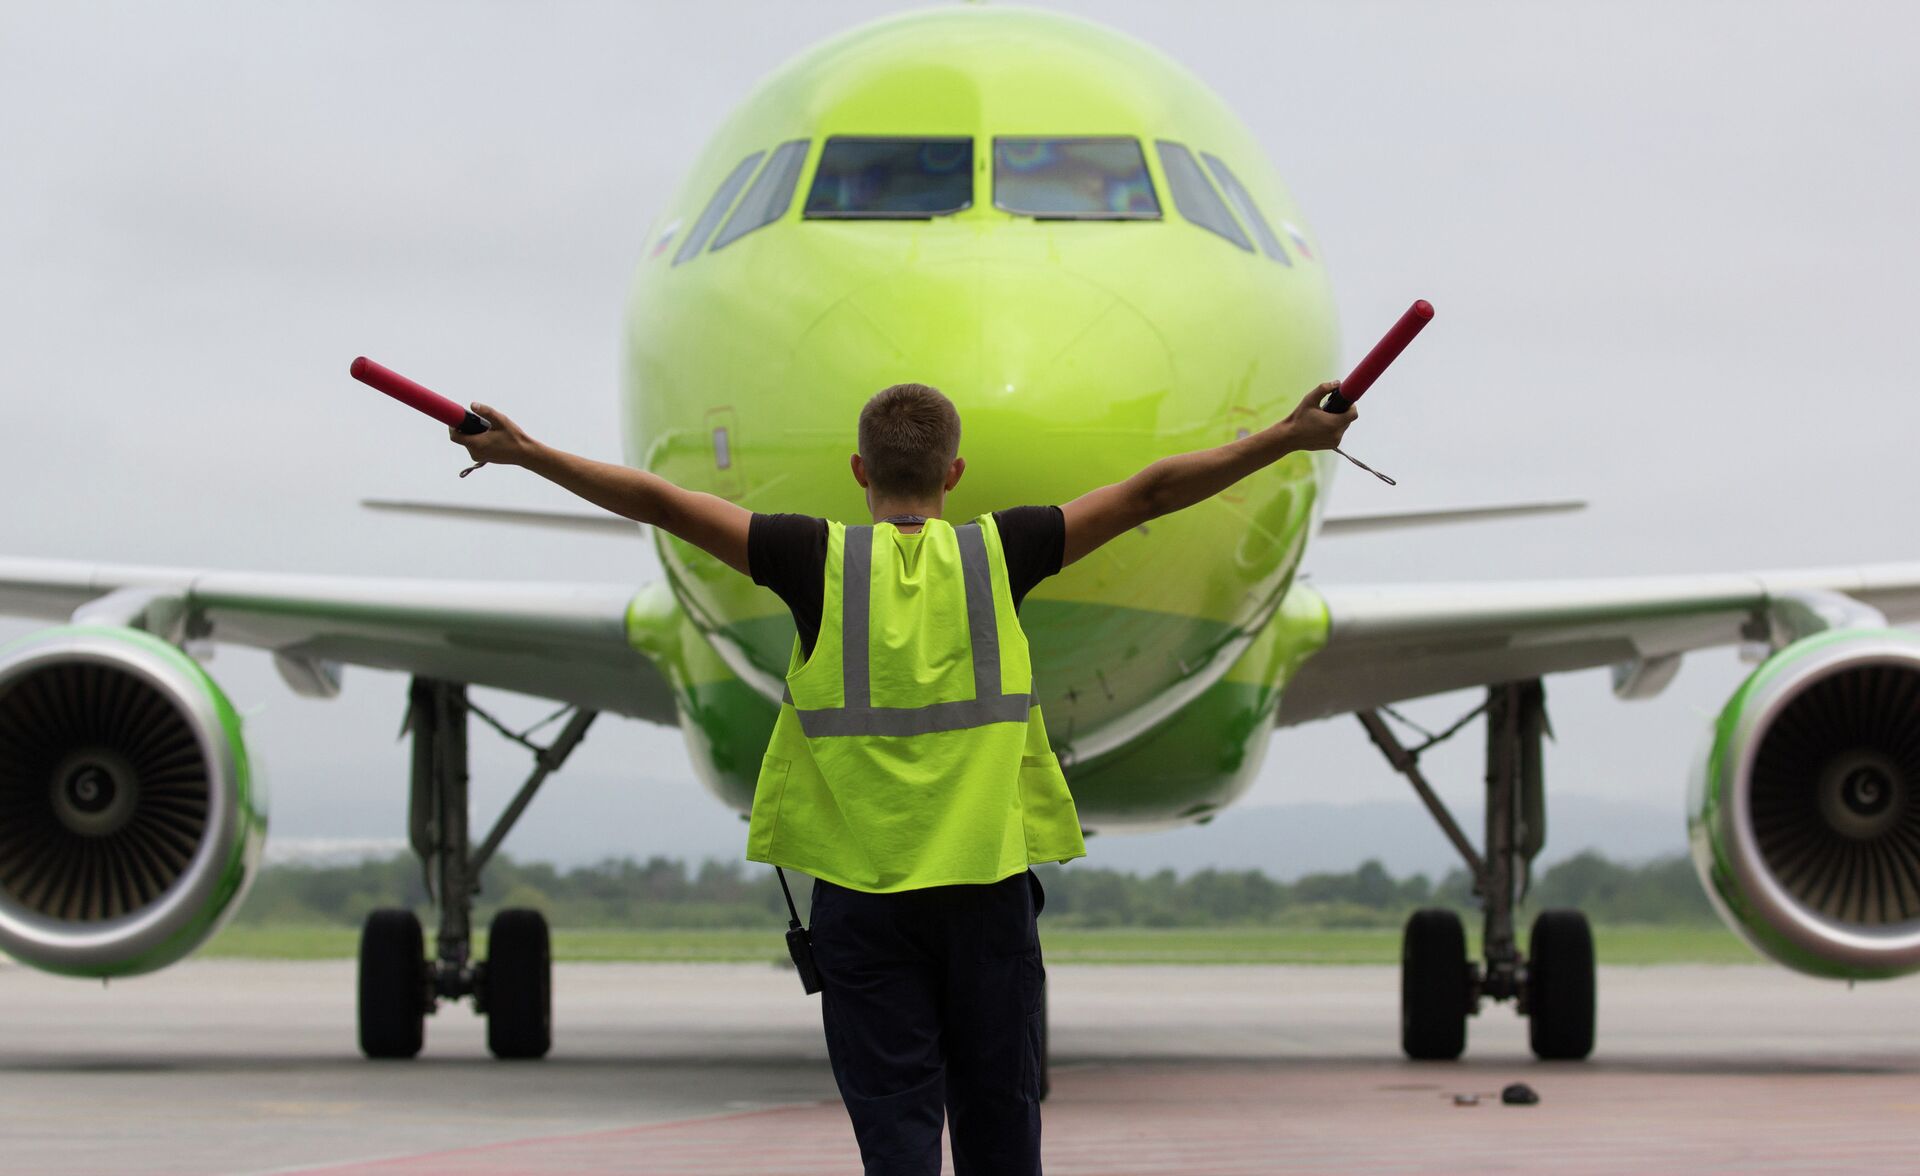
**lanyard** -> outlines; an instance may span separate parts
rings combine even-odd
[[[799,928],[801,924],[783,872],[777,865],[776,872],[790,915],[790,929]]]

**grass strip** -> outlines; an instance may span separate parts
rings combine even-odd
[[[1043,951],[1048,963],[1129,964],[1210,964],[1390,965],[1400,961],[1400,934],[1397,928],[1317,929],[1247,927],[1047,929],[1042,918]],[[763,929],[659,930],[560,928],[553,930],[554,957],[561,962],[785,962],[786,955],[780,926]],[[1595,928],[1597,958],[1605,965],[1712,964],[1754,963],[1759,958],[1730,931],[1712,926],[1619,925]],[[236,924],[225,929],[200,953],[207,957],[294,960],[352,959],[357,953],[359,929],[336,925]],[[486,958],[485,933],[475,934],[474,957]],[[1477,941],[1470,943],[1469,954],[1478,954]]]

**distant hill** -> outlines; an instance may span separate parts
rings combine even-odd
[[[1350,870],[1368,859],[1378,859],[1396,877],[1424,872],[1436,878],[1461,862],[1426,810],[1411,795],[1406,801],[1351,804],[1309,803],[1229,808],[1208,825],[1152,834],[1099,836],[1088,840],[1089,863],[1132,872],[1149,872],[1169,867],[1181,875],[1207,867],[1262,870],[1276,879],[1291,880],[1305,873]],[[1671,809],[1577,795],[1549,796],[1547,842],[1539,864],[1547,866],[1593,848],[1616,862],[1638,862],[1686,851],[1685,817],[1678,803]],[[1462,806],[1452,811],[1476,846],[1482,839],[1482,809]]]
[[[1257,869],[1278,880],[1291,880],[1305,873],[1347,871],[1376,858],[1397,878],[1425,872],[1436,879],[1460,863],[1427,812],[1410,796],[1405,800],[1354,804],[1306,803],[1228,808],[1208,825],[1150,834],[1112,834],[1090,838],[1088,864],[1145,874],[1169,867],[1181,876],[1205,868]],[[672,811],[628,790],[620,801],[636,810],[631,818],[588,829],[531,819],[505,846],[517,860],[573,867],[610,857],[738,860],[743,856],[746,826],[716,804],[684,806]],[[1590,848],[1617,862],[1638,862],[1685,851],[1684,818],[1677,801],[1673,809],[1574,795],[1549,796],[1549,834],[1541,865],[1550,865]],[[389,856],[405,847],[399,838],[271,838],[269,861],[322,864]],[[1462,806],[1454,813],[1477,845],[1481,835],[1481,810]]]

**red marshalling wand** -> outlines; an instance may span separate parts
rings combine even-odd
[[[1405,349],[1434,316],[1434,309],[1429,301],[1422,299],[1415,301],[1374,347],[1357,363],[1348,376],[1320,403],[1323,409],[1336,413],[1343,413],[1366,392],[1383,372]],[[1336,452],[1349,461],[1391,485],[1396,484],[1394,480],[1336,448]]]
[[[1405,349],[1434,316],[1434,309],[1428,301],[1422,299],[1415,301],[1378,343],[1355,366],[1336,391],[1321,406],[1335,413],[1344,412],[1365,393],[1385,370]]]
[[[442,423],[469,435],[484,433],[491,427],[488,421],[453,401],[382,365],[365,357],[358,357],[351,363],[350,372],[353,378],[372,387]]]

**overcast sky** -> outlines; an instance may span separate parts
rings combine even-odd
[[[363,495],[565,508],[565,495],[513,469],[456,480],[459,452],[345,378],[347,360],[366,352],[457,396],[497,403],[551,443],[614,459],[622,300],[647,227],[705,140],[760,76],[808,44],[908,4],[815,0],[806,4],[5,4],[0,9],[0,389],[8,449],[0,466],[0,554],[280,571],[645,582],[661,574],[647,544],[373,515],[355,506]],[[1307,554],[1311,576],[1328,583],[1700,572],[1920,558],[1910,469],[1920,423],[1909,350],[1920,293],[1920,157],[1910,119],[1920,103],[1915,10],[1897,4],[1249,2],[1065,4],[1157,45],[1210,81],[1247,120],[1303,203],[1334,281],[1351,358],[1416,295],[1433,299],[1441,317],[1371,398],[1348,448],[1401,480],[1394,490],[1350,469],[1334,487],[1334,513],[1583,496],[1594,506],[1581,516],[1319,544]],[[397,837],[404,813],[403,678],[350,668],[345,697],[323,704],[291,696],[258,653],[223,649],[210,667],[243,711],[273,784],[276,837]],[[531,812],[508,850],[558,859],[744,846],[744,827],[694,782],[676,731],[607,720]],[[1684,781],[1708,720],[1746,671],[1729,652],[1694,656],[1661,700],[1616,704],[1602,671],[1551,679],[1550,789],[1644,803],[1681,846]],[[1407,793],[1350,719],[1281,732],[1247,804],[1401,798]],[[522,761],[476,732],[476,792],[488,814],[516,783]],[[1428,762],[1449,797],[1474,796],[1481,768],[1478,728]],[[1477,701],[1462,694],[1410,708],[1436,724]],[[542,705],[482,695],[529,720]],[[34,628],[0,619],[0,640]]]

